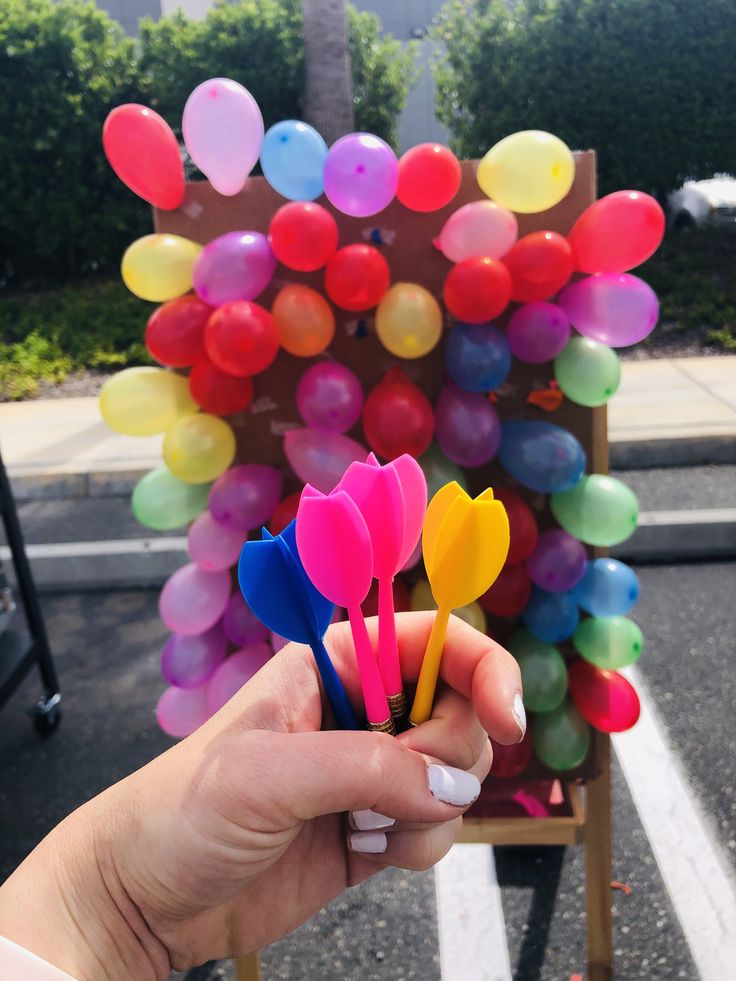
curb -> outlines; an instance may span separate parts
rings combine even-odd
[[[704,560],[711,561],[728,559],[736,557],[736,507],[699,510],[653,511],[640,513],[638,526],[631,538],[610,550],[612,556],[635,563],[659,563]]]
[[[699,436],[611,441],[609,445],[610,469],[615,470],[650,469],[687,466],[701,466],[713,464],[736,464],[736,434],[704,434]]]

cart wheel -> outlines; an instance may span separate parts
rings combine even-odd
[[[57,694],[49,698],[40,700],[33,713],[33,722],[34,728],[37,734],[44,738],[53,734],[59,726],[61,719],[60,696]]]

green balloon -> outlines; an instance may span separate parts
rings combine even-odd
[[[142,525],[157,531],[173,530],[189,523],[206,508],[211,484],[192,484],[183,482],[171,474],[167,468],[161,467],[146,474],[135,487],[132,495],[131,506],[134,516]]]
[[[616,669],[635,663],[641,655],[644,643],[642,631],[634,621],[626,617],[618,615],[609,617],[591,617],[581,621],[572,638],[574,646],[583,658],[602,669]]]
[[[573,402],[588,407],[600,406],[606,403],[619,387],[621,374],[620,361],[615,352],[608,346],[590,338],[577,336],[572,338],[554,361],[554,372],[557,383],[565,396]]]
[[[559,651],[554,645],[538,640],[525,627],[514,632],[508,643],[508,648],[518,663],[521,673],[524,705],[531,711],[542,713],[551,711],[559,706],[564,698],[567,688],[567,670],[564,660]]]
[[[428,500],[432,499],[439,489],[449,482],[455,481],[466,491],[468,490],[467,481],[461,469],[444,455],[438,445],[433,443],[418,461],[427,482]]]
[[[563,771],[572,769],[581,764],[587,755],[590,738],[589,728],[583,718],[569,701],[565,700],[559,707],[550,712],[536,716],[533,723],[533,736],[535,752],[540,760],[553,770]]]
[[[635,495],[629,487],[617,479],[603,475],[594,474],[585,476],[571,488],[551,495],[550,504],[553,515],[561,527],[572,536],[589,545],[605,547],[615,545],[629,538],[636,528],[638,516],[638,503]]]

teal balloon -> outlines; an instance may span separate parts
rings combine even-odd
[[[192,484],[183,482],[171,474],[167,468],[162,467],[148,473],[138,482],[132,494],[131,507],[135,518],[145,527],[158,531],[168,531],[184,526],[196,518],[207,506],[208,495],[212,484]]]
[[[575,485],[583,475],[586,463],[584,450],[575,436],[558,425],[538,420],[512,420],[501,424],[501,443],[498,452],[498,458],[508,473],[525,487],[546,494],[561,491]]]
[[[328,148],[322,136],[311,126],[303,122],[292,120],[285,120],[271,127],[264,136],[260,158],[261,168],[266,179],[275,190],[288,199],[302,201],[314,200],[323,193],[323,171]]]
[[[533,736],[535,753],[542,762],[553,770],[564,771],[573,769],[581,764],[587,756],[590,740],[590,731],[586,722],[568,699],[553,711],[535,716],[533,724]]]
[[[583,477],[576,486],[550,496],[550,506],[553,514],[560,526],[572,536],[589,545],[604,547],[615,545],[629,538],[636,528],[638,517],[638,501],[632,490],[622,482],[609,476],[593,474]]]
[[[519,629],[509,638],[508,649],[517,661],[521,674],[524,706],[531,711],[541,713],[552,711],[559,706],[564,698],[567,688],[567,670],[563,657],[555,646],[537,639],[526,629]]]
[[[554,361],[554,374],[560,389],[569,400],[582,406],[593,407],[605,404],[617,390],[620,383],[621,371],[619,358],[613,350],[606,345],[587,337],[573,337]]]
[[[577,651],[585,660],[602,669],[618,669],[635,663],[642,654],[644,643],[642,631],[634,621],[624,616],[612,616],[610,617],[592,617],[582,621],[573,635],[572,641]]]
[[[427,482],[428,502],[436,494],[438,490],[446,484],[455,480],[464,490],[468,490],[467,482],[462,470],[445,456],[437,445],[433,443],[418,461]]]

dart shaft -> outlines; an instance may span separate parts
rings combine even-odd
[[[451,609],[440,607],[437,611],[423,659],[414,700],[409,718],[412,724],[417,725],[429,719],[431,715],[437,681],[439,673],[448,622]]]
[[[383,577],[379,580],[378,635],[378,662],[385,692],[388,697],[402,694],[402,681],[398,651],[396,631],[392,579]]]
[[[359,606],[348,607],[348,613],[353,639],[368,723],[375,725],[382,725],[391,717],[376,657],[368,635],[363,617]]]
[[[325,691],[337,723],[338,727],[342,729],[357,730],[359,726],[343,686],[322,641],[313,644],[312,649]]]

